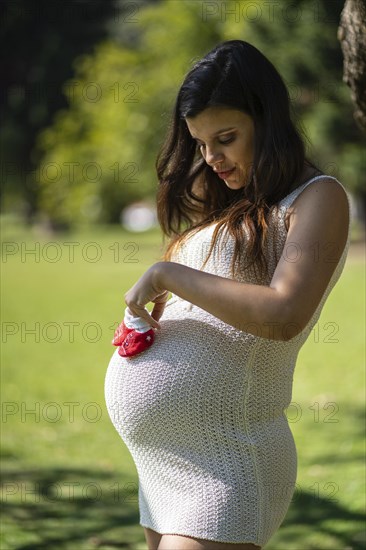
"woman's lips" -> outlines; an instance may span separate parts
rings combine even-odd
[[[219,172],[217,172],[217,175],[222,179],[227,179],[227,177],[233,173],[235,169],[235,167],[230,170]]]

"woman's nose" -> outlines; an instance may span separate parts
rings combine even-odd
[[[223,160],[223,154],[219,150],[207,147],[206,149],[205,156],[205,160],[207,164],[212,165],[216,164],[218,162]]]

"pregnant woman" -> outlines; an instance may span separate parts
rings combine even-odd
[[[277,70],[255,47],[238,39],[221,43],[194,65],[184,80],[177,97],[168,134],[157,161],[158,187],[157,204],[160,226],[169,241],[161,260],[151,266],[125,295],[129,322],[145,323],[154,336],[153,343],[136,355],[125,356],[118,347],[111,359],[105,381],[106,402],[112,422],[131,453],[138,471],[140,520],[150,550],[238,550],[263,548],[284,520],[294,492],[297,472],[297,450],[284,412],[291,402],[293,376],[297,355],[319,317],[325,301],[343,271],[349,244],[349,201],[343,186],[333,177],[322,173],[306,156],[302,139],[291,118],[288,92]],[[145,305],[154,303],[151,315]]]

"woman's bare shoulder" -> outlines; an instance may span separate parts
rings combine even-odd
[[[334,177],[322,173],[315,176],[313,176],[314,180],[302,190],[289,207],[287,211],[286,220],[287,231],[294,222],[296,218],[301,214],[314,217],[321,216],[325,219],[326,211],[332,212],[334,216],[334,223],[337,217],[346,220],[349,214],[349,200],[346,192],[342,184]]]
[[[289,209],[287,219],[288,232],[299,234],[304,231],[308,232],[311,225],[313,238],[318,234],[318,239],[323,239],[332,240],[340,245],[344,245],[349,231],[350,205],[348,197],[343,185],[334,178],[325,176],[314,181],[303,190],[296,198]]]
[[[330,209],[335,206],[339,207],[341,209],[348,210],[348,199],[347,194],[342,184],[334,177],[323,174],[313,181],[307,186],[302,191],[295,199],[290,208],[292,211],[298,210],[300,204],[316,207],[322,205],[323,208]]]

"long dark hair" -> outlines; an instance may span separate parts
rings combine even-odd
[[[217,222],[206,261],[211,253],[220,229],[224,225],[235,240],[235,246],[231,269],[233,276],[237,262],[245,268],[252,266],[261,275],[266,274],[268,269],[264,248],[268,226],[268,218],[271,208],[290,192],[303,171],[305,162],[314,167],[305,157],[304,142],[291,118],[289,94],[283,80],[271,62],[257,49],[249,43],[239,40],[230,40],[220,44],[194,65],[185,78],[178,93],[166,139],[157,157],[156,167],[159,184],[157,194],[157,213],[159,222],[165,236],[171,238],[162,259],[170,260],[173,251],[192,230],[197,230]],[[230,189],[206,163],[200,154],[196,141],[190,135],[185,118],[194,117],[207,108],[215,106],[233,108],[244,112],[252,117],[254,124],[254,152],[252,177],[245,186],[237,190]],[[246,264],[242,265],[244,249],[246,254]]]

